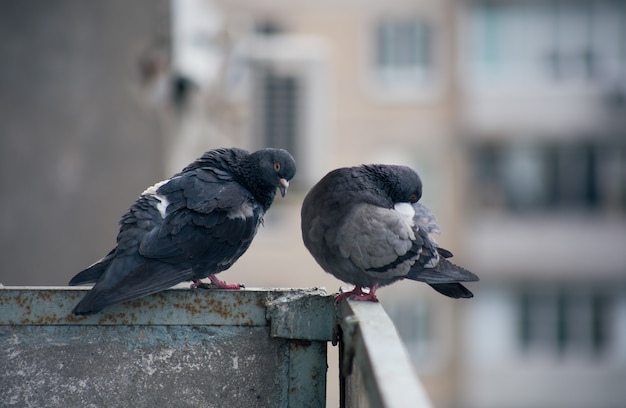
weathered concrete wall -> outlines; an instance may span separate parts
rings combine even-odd
[[[326,342],[332,334],[334,318],[333,298],[318,290],[266,290],[216,291],[174,289],[109,308],[97,315],[75,317],[69,313],[86,289],[50,288],[1,288],[0,296],[0,405],[20,407],[93,407],[116,406],[143,407],[294,407],[323,407],[325,403],[326,369]]]
[[[128,1],[32,0],[10,0],[0,2],[0,168],[0,245],[3,255],[0,259],[0,283],[7,285],[64,285],[75,274],[102,256],[114,245],[118,219],[146,187],[163,178],[162,149],[162,128],[159,116],[142,95],[138,70],[140,57],[147,47],[168,39],[162,38],[168,31],[168,2],[147,0]]]
[[[432,406],[412,368],[406,352],[391,321],[379,303],[346,301],[337,307],[333,296],[320,289],[245,289],[241,291],[172,289],[109,308],[96,315],[76,317],[70,314],[73,305],[84,295],[86,288],[40,288],[0,287],[0,398],[1,406],[32,407],[50,406],[221,407],[320,408],[326,406],[327,341],[340,341],[342,407],[428,408]]]
[[[268,328],[190,326],[33,326],[0,327],[0,342],[3,352],[1,401],[3,406],[32,407],[54,406],[75,407],[104,406],[133,407],[275,407],[286,406],[280,401],[286,401],[289,351],[287,340],[269,338]]]

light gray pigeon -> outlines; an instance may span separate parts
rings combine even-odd
[[[301,212],[301,223],[302,235],[305,246],[323,269],[343,281],[356,285],[352,291],[339,294],[337,302],[349,297],[360,300],[377,301],[376,289],[404,278],[425,282],[441,294],[454,298],[469,298],[474,295],[459,282],[479,281],[478,276],[446,260],[453,254],[442,248],[431,238],[430,233],[439,232],[434,216],[427,207],[418,202],[422,194],[422,183],[417,173],[409,167],[379,164],[337,169],[329,173],[312,188],[304,199]],[[364,292],[362,288],[369,288],[369,292]]]
[[[278,187],[283,197],[296,171],[294,158],[283,149],[264,149],[250,154],[243,149],[229,148],[209,151],[174,176],[145,190],[120,221],[120,230],[117,237],[117,246],[98,262],[74,276],[69,285],[96,283],[72,311],[77,315],[85,315],[99,312],[105,307],[137,298],[163,290],[184,281],[193,281],[195,287],[207,285],[199,280],[207,276],[215,287],[237,290],[241,285],[224,283],[213,275],[229,268],[249,247],[266,212],[272,203]]]

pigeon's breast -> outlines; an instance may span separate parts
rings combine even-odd
[[[399,214],[411,225],[413,224],[413,218],[415,215],[415,210],[411,204],[406,202],[400,202],[394,204],[394,210]]]

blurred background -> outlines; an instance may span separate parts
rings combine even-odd
[[[65,285],[72,276],[107,253],[115,243],[118,219],[146,187],[173,174],[210,148],[236,146],[252,150],[268,146],[287,148],[298,161],[298,172],[286,199],[277,198],[250,250],[221,278],[253,287],[323,287],[334,293],[343,283],[324,273],[307,253],[300,238],[299,211],[304,194],[320,177],[337,167],[377,162],[408,164],[420,172],[424,183],[423,202],[434,210],[444,233],[437,241],[454,252],[456,262],[479,274],[482,282],[468,285],[476,298],[457,301],[440,296],[425,285],[405,281],[379,291],[382,304],[394,320],[423,382],[436,407],[622,407],[626,398],[626,3],[621,1],[543,0],[350,0],[309,2],[289,0],[54,1],[0,1],[0,282],[6,285]],[[336,363],[330,358],[328,406],[337,406]]]

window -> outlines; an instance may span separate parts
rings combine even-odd
[[[470,6],[468,23],[468,44],[471,75],[475,80],[489,82],[502,82],[523,84],[529,81],[549,81],[553,83],[583,83],[592,81],[600,84],[624,82],[626,74],[626,3],[612,0],[596,1],[555,0],[538,2],[475,2]]]
[[[521,289],[518,296],[518,334],[519,344],[522,350],[527,353],[540,352],[561,355],[572,354],[598,356],[607,350],[611,336],[610,323],[612,318],[613,298],[607,291],[577,287],[551,287],[547,284],[540,287],[529,287]]]
[[[326,40],[320,37],[285,33],[277,23],[264,22],[257,24],[256,31],[251,34],[250,42],[242,56],[249,69],[246,93],[250,117],[247,123],[249,141],[252,148],[271,147],[287,149],[294,157],[298,165],[298,176],[291,187],[294,191],[307,189],[323,176],[326,146],[327,141],[333,137],[329,119],[333,100],[329,94],[331,88],[328,81],[330,49]]]
[[[286,149],[297,157],[297,142],[300,137],[300,115],[301,111],[300,106],[302,98],[302,88],[298,76],[287,73],[276,72],[270,67],[264,67],[257,71],[258,84],[256,84],[258,93],[255,106],[258,117],[258,125],[255,130],[257,140],[262,141],[261,145]]]
[[[586,141],[564,143],[553,142],[519,143],[491,142],[476,146],[473,150],[473,159],[475,170],[474,187],[475,201],[481,209],[494,209],[520,213],[563,210],[596,211],[609,210],[626,212],[626,145],[618,143]]]
[[[430,25],[424,21],[409,19],[388,19],[380,22],[377,27],[376,34],[376,64],[380,80],[385,83],[402,82],[410,82],[417,83],[428,80],[432,64],[431,38],[432,34]]]
[[[369,66],[373,67],[372,72],[372,78],[377,91],[384,97],[414,97],[423,95],[433,91],[438,84],[441,73],[441,67],[438,67],[437,59],[434,24],[425,18],[415,17],[386,17],[376,22],[372,35],[372,49]]]

